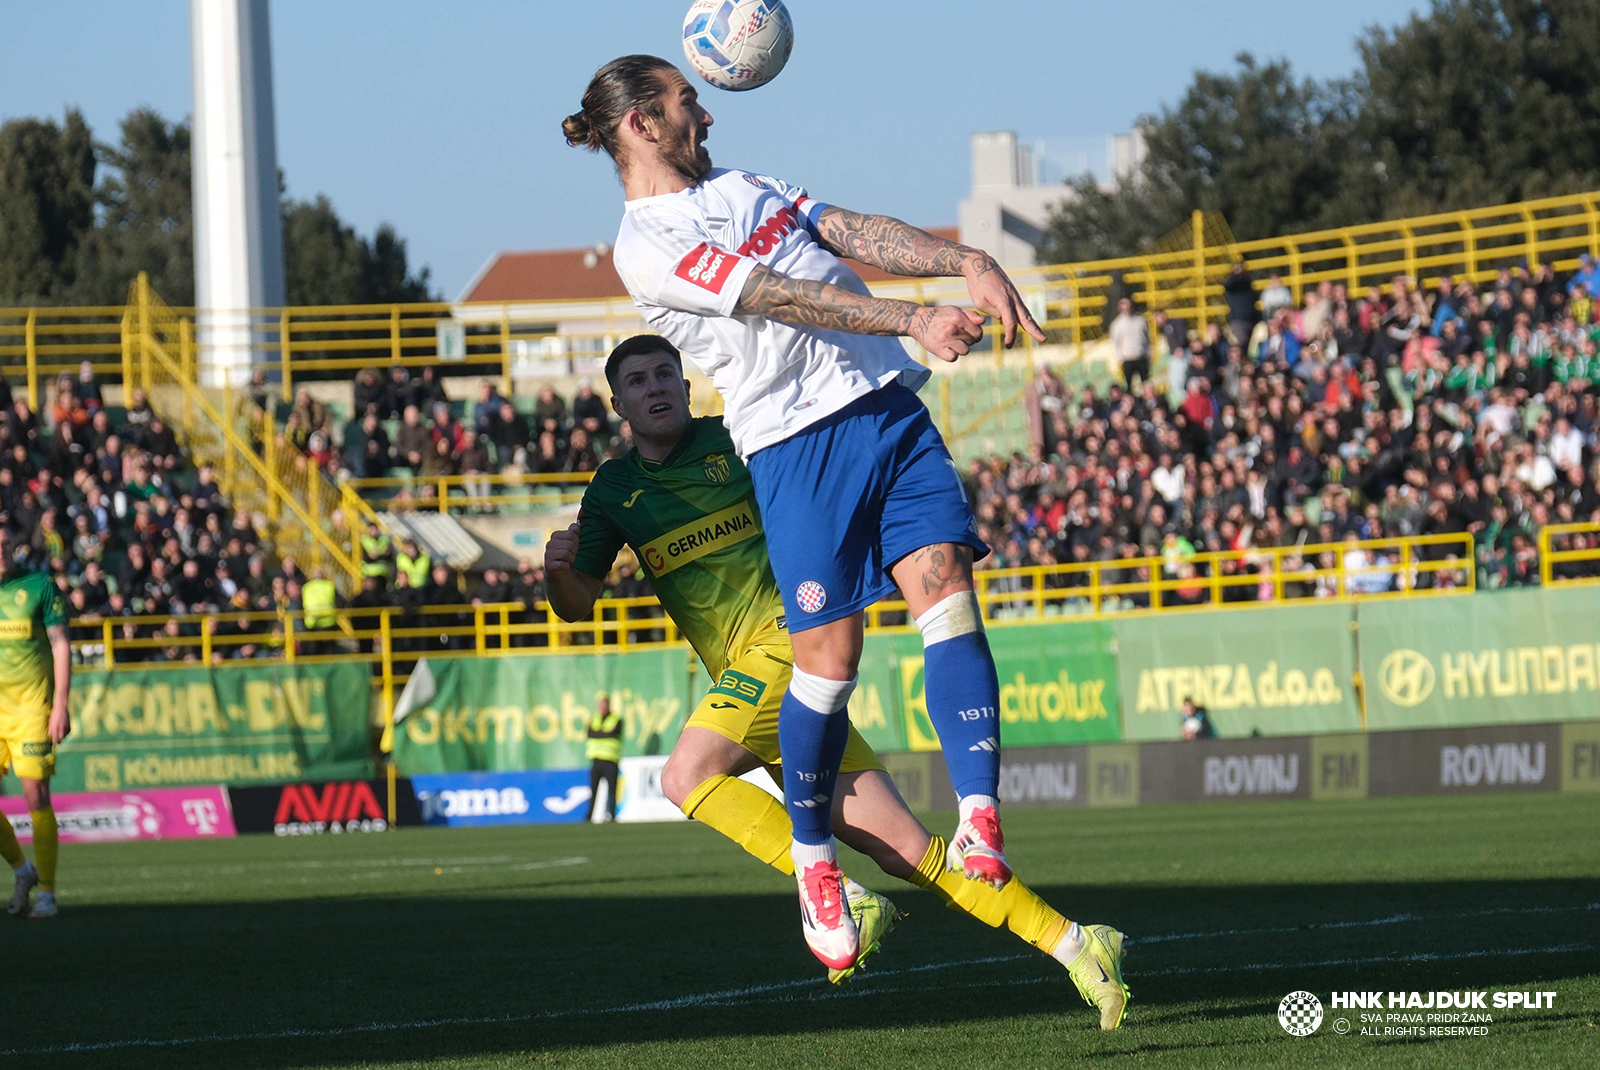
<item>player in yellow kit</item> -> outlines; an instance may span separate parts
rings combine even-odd
[[[71,671],[71,655],[64,600],[48,573],[21,569],[14,562],[12,536],[0,526],[0,774],[11,768],[20,780],[31,817],[35,862],[28,863],[9,821],[0,817],[0,856],[14,869],[14,888],[7,910],[13,917],[27,911],[31,919],[56,916],[55,881],[58,844],[57,821],[50,802],[49,780],[54,771],[56,749],[71,731],[68,703]],[[39,890],[29,911],[29,901],[35,887]]]
[[[578,524],[553,534],[545,551],[546,577],[551,607],[566,621],[588,616],[622,545],[632,546],[664,607],[701,658],[715,683],[689,719],[662,773],[662,790],[689,816],[711,826],[772,867],[792,876],[791,823],[785,808],[766,791],[738,778],[748,770],[779,765],[778,709],[794,667],[783,606],[770,566],[750,476],[717,418],[691,419],[680,356],[666,339],[642,335],[619,344],[606,363],[615,409],[631,425],[636,449],[601,466],[585,494]],[[1084,998],[1099,1010],[1102,1029],[1118,1028],[1129,996],[1120,974],[1123,935],[1107,925],[1078,925],[1059,914],[1016,878],[999,890],[948,868],[946,843],[928,832],[905,805],[871,747],[852,727],[842,762],[832,821],[840,839],[873,858],[884,871],[933,892],[949,906],[994,927],[1003,926],[1064,965]],[[897,917],[889,901],[847,881],[846,903],[828,902],[829,909],[860,912],[861,956],[851,969],[830,970],[830,980],[843,980],[862,964]]]

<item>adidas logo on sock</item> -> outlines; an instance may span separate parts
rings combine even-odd
[[[813,808],[822,805],[828,804],[830,800],[827,796],[819,794],[808,800],[800,800],[796,801],[795,805],[806,808]]]
[[[999,748],[998,740],[994,737],[988,737],[969,747],[969,751],[993,752],[997,752]]]

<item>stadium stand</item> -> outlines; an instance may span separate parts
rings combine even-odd
[[[924,395],[961,464],[992,555],[983,565],[981,596],[991,616],[1124,612],[1292,599],[1447,593],[1600,578],[1600,462],[1596,462],[1600,211],[1581,195],[1261,242],[1233,243],[1220,222],[1202,218],[1142,258],[1037,269],[1019,280],[1040,299],[1051,344],[1006,354],[991,346],[936,375]],[[606,608],[593,623],[559,624],[540,611],[536,563],[483,568],[470,524],[491,515],[570,508],[597,465],[629,449],[628,431],[589,381],[608,342],[635,329],[623,304],[283,309],[247,388],[204,386],[189,310],[167,309],[140,279],[126,309],[0,310],[0,358],[28,384],[5,418],[10,455],[0,467],[0,500],[12,525],[49,550],[79,618],[80,653],[107,661],[313,655],[358,647],[378,658],[380,622],[397,650],[648,641],[673,637],[634,567],[609,576]],[[318,569],[338,586],[339,636],[305,644],[304,585]],[[960,299],[935,280],[894,291],[923,300]],[[465,328],[458,364],[441,363],[447,331]],[[1129,297],[1131,330],[1117,332],[1118,297]],[[699,412],[717,412],[714,393],[697,381]],[[875,608],[873,624],[896,624],[899,606]],[[254,619],[194,613],[254,609]]]

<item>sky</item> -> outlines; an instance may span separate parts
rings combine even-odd
[[[1314,5],[1271,0],[1148,0],[1119,3],[1027,0],[984,6],[951,0],[787,0],[796,27],[794,53],[779,79],[758,90],[734,94],[704,86],[702,99],[717,121],[708,145],[716,164],[760,171],[803,185],[820,200],[929,225],[952,225],[970,183],[969,134],[982,130],[1016,130],[1024,143],[1044,143],[1049,178],[1099,165],[1105,138],[1181,97],[1196,69],[1227,69],[1239,51],[1288,60],[1302,77],[1347,75],[1358,65],[1354,39],[1367,25],[1394,23],[1426,5],[1399,0],[1356,0]],[[681,22],[688,0],[607,0],[591,4],[524,0],[271,0],[278,161],[294,198],[327,194],[343,218],[367,234],[386,221],[407,241],[412,263],[430,266],[435,288],[454,299],[496,250],[584,247],[615,238],[622,198],[608,160],[567,147],[558,130],[596,68],[617,55],[646,51],[681,62]],[[0,120],[81,109],[99,139],[115,141],[120,119],[133,107],[147,105],[174,119],[192,110],[188,3],[183,0],[79,0],[71,4],[13,4],[0,37]]]

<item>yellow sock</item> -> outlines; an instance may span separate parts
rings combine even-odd
[[[39,891],[54,893],[58,851],[58,835],[57,818],[52,808],[39,811],[29,811],[32,821],[35,864],[39,874]]]
[[[8,818],[0,813],[0,857],[13,868],[23,865],[26,860],[19,842],[16,837],[15,832]]]
[[[1053,953],[1071,923],[1047,904],[1015,876],[1002,890],[997,891],[982,882],[967,879],[962,873],[945,867],[946,841],[935,835],[912,881],[943,899],[949,909],[965,913],[992,927],[1004,926],[1020,938],[1047,954]]]
[[[707,825],[729,838],[759,860],[789,876],[794,873],[790,850],[793,833],[791,822],[784,808],[770,795],[758,787],[732,776],[718,775],[703,782],[686,799],[682,808],[686,815]]]

